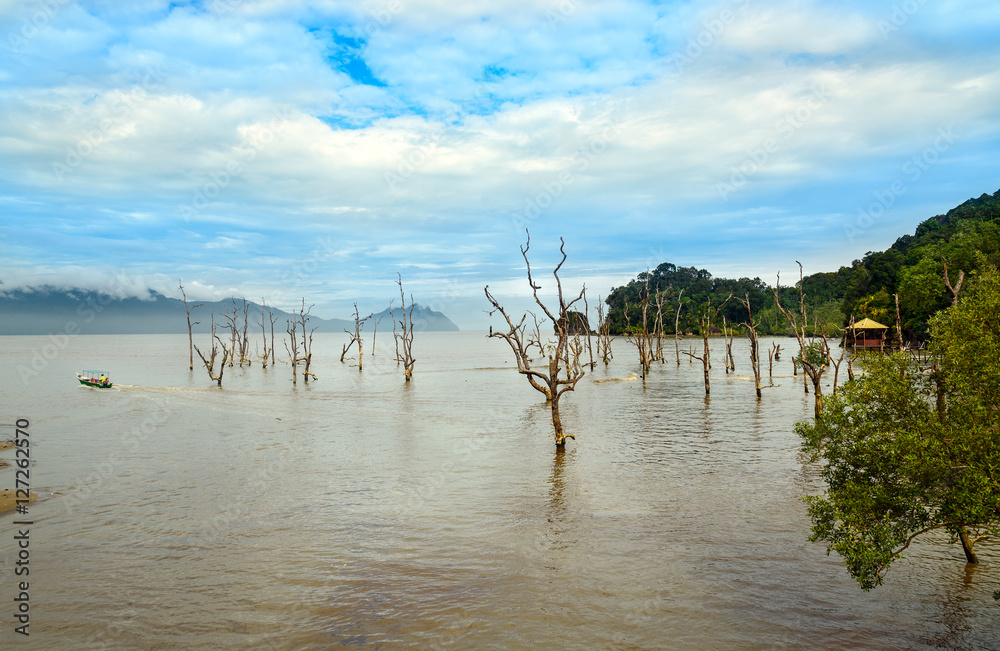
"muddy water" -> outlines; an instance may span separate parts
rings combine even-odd
[[[30,639],[13,633],[12,611],[1,618],[0,647],[17,640],[29,648],[219,649],[448,648],[459,649],[1000,648],[1000,609],[989,595],[1000,586],[997,547],[982,543],[982,566],[968,570],[959,549],[942,537],[922,541],[875,592],[863,593],[821,545],[807,542],[809,523],[799,496],[820,490],[816,470],[802,459],[791,425],[811,415],[812,405],[786,358],[759,404],[754,396],[744,344],[738,343],[736,375],[715,366],[711,399],[705,398],[700,365],[657,364],[645,383],[633,378],[635,354],[621,341],[609,368],[601,365],[562,401],[563,422],[578,438],[557,454],[541,397],[518,375],[503,343],[475,333],[417,335],[415,381],[405,387],[388,338],[380,339],[363,372],[339,362],[341,336],[318,336],[314,365],[319,381],[292,386],[288,367],[227,370],[222,391],[213,387],[203,371],[188,372],[186,336],[80,336],[56,352],[45,337],[0,337],[3,423],[28,418],[33,445],[31,487],[44,497],[30,506]],[[15,594],[15,514],[0,515],[0,601],[12,605]],[[107,368],[118,386],[110,391],[78,387],[72,372],[83,368]],[[34,377],[23,372],[37,353],[51,356]],[[13,487],[13,468],[0,471],[1,488]]]

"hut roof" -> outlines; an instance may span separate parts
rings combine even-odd
[[[857,322],[852,326],[848,326],[848,329],[859,329],[863,330],[872,329],[888,329],[888,326],[883,325],[869,318],[865,318]]]

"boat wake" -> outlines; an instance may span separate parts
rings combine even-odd
[[[116,384],[112,387],[121,391],[125,390],[144,391],[167,391],[190,392],[205,392],[218,391],[218,388],[196,388],[174,387],[148,386],[134,385]]]
[[[634,381],[638,380],[637,373],[634,372],[629,374],[629,376],[618,378],[614,378],[598,379],[594,380],[594,383],[616,382],[627,381]]]

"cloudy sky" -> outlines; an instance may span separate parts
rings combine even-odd
[[[661,261],[709,269],[715,276],[790,277],[800,259],[808,272],[833,270],[912,231],[919,222],[1000,185],[1000,13],[995,0],[785,1],[510,0],[449,2],[438,0],[207,0],[203,2],[0,0],[0,288],[45,284],[96,288],[125,295],[149,287],[175,296],[178,276],[197,298],[243,295],[288,308],[305,295],[320,317],[347,317],[355,299],[363,310],[381,310],[394,295],[397,271],[416,300],[442,310],[464,328],[486,328],[484,284],[515,304],[527,293],[519,247],[530,228],[532,263],[541,274],[558,260],[559,236],[566,238],[566,286],[585,284],[592,299]]]

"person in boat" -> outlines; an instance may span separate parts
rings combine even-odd
[[[102,373],[100,377],[100,385],[103,386],[107,386],[108,381],[104,374]]]

